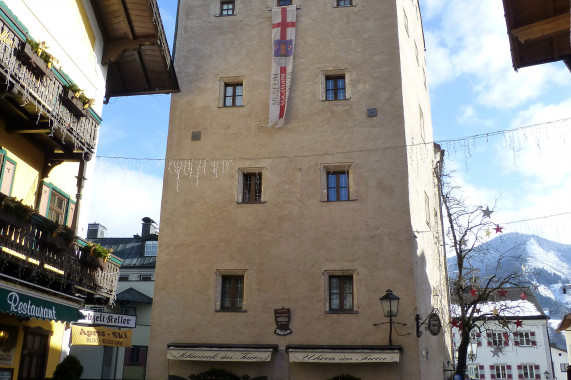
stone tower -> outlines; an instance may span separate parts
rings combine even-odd
[[[416,335],[415,318],[418,313],[423,321],[434,308],[446,326],[447,309],[445,257],[442,251],[440,209],[434,176],[443,154],[433,142],[425,69],[423,32],[417,0],[296,0],[292,5],[290,0],[180,0],[174,62],[182,92],[172,97],[152,323],[148,379],[184,378],[214,367],[258,379],[329,379],[342,373],[364,379],[443,379],[448,356],[445,333]],[[397,314],[392,334],[386,319],[379,299],[389,288],[401,299]],[[283,126],[269,128],[270,104],[278,104]],[[279,71],[289,63],[291,71]]]

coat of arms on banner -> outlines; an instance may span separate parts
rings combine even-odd
[[[289,326],[291,318],[291,313],[289,308],[283,308],[281,309],[274,309],[274,313],[276,325],[276,329],[273,332],[277,335],[284,336],[293,333]]]

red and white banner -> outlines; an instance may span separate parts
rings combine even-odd
[[[270,99],[269,122],[269,127],[281,127],[284,121],[291,80],[293,61],[294,44],[296,24],[296,5],[281,7],[272,9],[272,34],[273,50]]]

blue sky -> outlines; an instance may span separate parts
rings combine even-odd
[[[571,142],[571,74],[562,62],[521,69],[517,72],[513,71],[502,3],[497,0],[420,0],[426,44],[427,75],[431,100],[434,138],[446,151],[446,167],[455,171],[457,180],[464,190],[465,197],[474,205],[488,205],[495,210],[492,220],[504,226],[504,232],[516,231],[539,235],[555,241],[571,244],[571,159],[569,146]],[[140,232],[141,218],[148,216],[159,222],[162,181],[167,134],[170,95],[155,95],[113,99],[103,109],[98,154],[92,185],[88,221],[106,225],[110,237],[128,236]],[[171,51],[175,25],[176,0],[158,0]],[[505,130],[512,131],[481,138],[468,137]],[[104,157],[152,158],[157,160],[110,159]],[[458,138],[458,142],[446,142]]]

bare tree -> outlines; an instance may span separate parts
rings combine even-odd
[[[448,254],[454,253],[457,272],[448,279],[452,303],[452,319],[453,327],[458,328],[460,333],[460,343],[457,348],[458,356],[455,373],[464,376],[467,368],[467,361],[472,331],[487,331],[486,324],[493,320],[508,331],[514,324],[506,319],[506,315],[517,315],[516,305],[501,302],[506,297],[509,289],[520,288],[526,283],[523,273],[515,270],[513,264],[520,261],[520,256],[517,252],[517,246],[504,249],[500,252],[491,252],[491,248],[481,244],[489,240],[492,233],[497,234],[502,232],[502,227],[492,221],[491,216],[494,211],[487,206],[469,206],[462,194],[461,188],[453,184],[453,178],[448,174],[437,173],[438,182],[445,221],[446,245]],[[488,309],[490,304],[497,305],[493,310]]]

